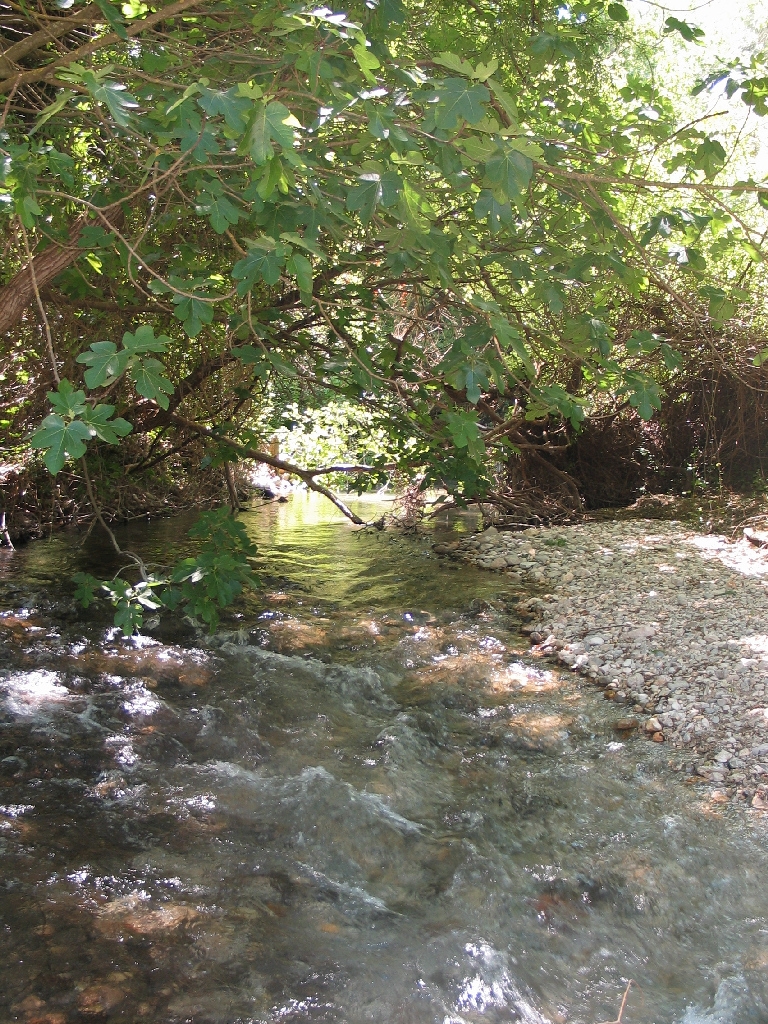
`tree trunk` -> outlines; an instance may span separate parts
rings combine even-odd
[[[0,289],[0,335],[13,330],[20,322],[24,312],[35,300],[35,281],[41,294],[56,277],[77,260],[85,251],[79,244],[79,238],[87,218],[81,217],[72,225],[67,243],[54,243],[33,258],[31,265],[34,270],[34,278],[29,264],[20,270],[9,283]],[[123,211],[119,208],[111,212],[110,221],[115,227],[119,227],[123,220]]]

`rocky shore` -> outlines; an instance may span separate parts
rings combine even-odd
[[[758,810],[768,810],[768,551],[740,538],[701,534],[676,521],[637,520],[507,532],[492,528],[465,540],[435,546],[438,555],[462,559],[541,588],[541,594],[519,604],[535,653],[554,660],[600,687],[623,716],[615,722],[619,730],[639,729],[652,741],[669,745],[673,767],[712,787],[714,800],[743,802]]]

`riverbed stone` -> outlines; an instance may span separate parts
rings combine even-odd
[[[518,532],[493,529],[460,542],[454,556],[541,588],[539,598],[525,600],[528,632],[539,653],[600,687],[614,705],[630,704],[640,716],[643,736],[685,751],[689,762],[698,761],[697,776],[724,787],[735,796],[742,780],[768,777],[768,644],[764,622],[768,621],[768,549],[758,549],[741,539],[703,534],[676,521],[641,520],[587,523],[555,529],[533,528]]]

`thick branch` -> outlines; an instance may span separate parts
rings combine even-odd
[[[82,252],[78,242],[86,218],[79,218],[71,228],[68,241],[63,244],[52,244],[17,273],[6,286],[0,289],[0,334],[7,332],[18,324],[26,308],[35,300],[35,285],[42,292],[59,274],[73,263]]]
[[[51,19],[46,26],[20,40],[12,45],[0,55],[0,75],[7,78],[16,74],[18,61],[49,43],[65,36],[78,27],[92,23],[104,17],[97,5],[91,4],[82,10],[68,16]]]
[[[108,46],[119,44],[122,40],[114,31],[62,55],[43,67],[10,76],[0,82],[0,94],[7,93],[12,89],[53,77],[58,68],[66,66]],[[125,30],[125,37],[130,38],[140,35],[148,29],[161,22],[195,6],[204,6],[204,0],[178,0],[140,20],[128,25]]]
[[[307,470],[266,453],[238,443],[217,434],[212,430],[175,414],[169,414],[168,419],[182,427],[227,447],[242,457],[268,465],[277,470],[298,477],[310,489],[325,496],[349,519],[356,525],[363,526],[368,525],[359,517],[336,495],[329,489],[314,479],[322,470]]]
[[[79,245],[79,238],[86,219],[82,217],[76,220],[71,229],[67,243],[52,243],[14,276],[8,284],[0,289],[0,334],[10,331],[19,323],[25,310],[35,299],[36,290],[42,293],[56,277],[71,265],[84,251]],[[111,221],[116,227],[123,221],[123,212],[118,208],[110,213]]]

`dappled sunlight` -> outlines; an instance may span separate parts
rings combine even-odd
[[[155,683],[175,683],[191,688],[208,685],[213,675],[214,669],[209,655],[201,650],[192,650],[166,646],[156,642],[133,645],[130,640],[120,642],[111,647],[99,650],[91,647],[77,654],[71,664],[88,673],[127,674],[144,677]]]
[[[768,575],[768,556],[764,550],[743,539],[733,542],[722,536],[686,536],[683,541],[698,552],[704,561],[711,563],[718,562],[725,568],[742,576],[750,577],[760,580]]]
[[[513,714],[507,721],[507,726],[523,738],[529,738],[538,742],[553,743],[560,743],[568,737],[568,730],[574,721],[574,717],[559,713],[550,713],[535,711],[529,711]]]
[[[523,662],[517,661],[509,664],[493,673],[489,681],[489,689],[495,693],[503,693],[512,692],[524,694],[533,694],[544,693],[561,689],[566,684],[557,672],[549,671],[543,671]]]
[[[187,927],[201,917],[201,913],[193,906],[173,902],[157,903],[145,892],[134,891],[133,893],[111,900],[95,910],[95,925],[101,935],[107,938],[121,940],[127,935],[153,936],[162,933],[175,932]]]
[[[33,715],[46,705],[66,703],[74,696],[60,681],[60,676],[56,673],[45,669],[35,671],[15,673],[0,681],[0,691],[5,693],[5,705],[10,712],[21,715]]]
[[[272,645],[276,651],[292,652],[320,648],[326,644],[328,636],[328,630],[324,626],[311,622],[301,621],[292,617],[287,617],[270,622],[267,627]]]

